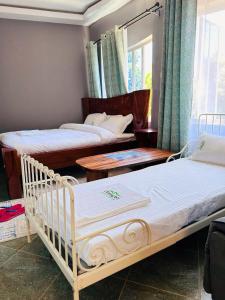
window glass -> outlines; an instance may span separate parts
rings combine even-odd
[[[151,36],[133,47],[130,48],[128,52],[128,91],[131,92],[135,90],[147,89],[151,90],[150,108],[149,113],[149,117],[150,119],[151,112],[152,88],[152,41]]]
[[[209,6],[205,13],[201,12],[198,16],[197,21],[196,44],[195,51],[195,60],[194,83],[192,110],[192,116],[190,130],[190,138],[192,139],[197,135],[198,119],[200,114],[211,113],[225,113],[225,21],[225,10],[213,10],[210,12]],[[207,121],[210,123],[213,118]]]
[[[133,87],[133,53],[134,52],[130,51],[128,53],[128,91],[132,91]]]
[[[134,68],[133,72],[134,82],[134,90],[138,90],[142,89],[143,84],[142,75],[142,50],[143,49],[139,48],[134,51]]]
[[[144,46],[144,61],[145,63],[143,64],[144,74],[144,78],[143,87],[146,89],[152,89],[152,43],[148,43],[148,44]]]
[[[225,36],[225,10],[223,11],[209,13],[198,17],[197,28],[197,37],[195,61],[194,91],[192,113],[192,118],[197,118],[202,113],[225,113]]]

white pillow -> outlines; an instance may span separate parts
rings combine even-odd
[[[124,132],[128,125],[132,122],[133,118],[133,116],[134,115],[130,114],[126,116],[119,115],[107,116],[107,119],[100,124],[99,126],[108,130],[116,134],[120,134]]]
[[[103,122],[105,119],[106,121],[107,116],[105,112],[103,113],[97,113],[89,114],[86,118],[84,124],[89,125],[99,126],[99,124]]]
[[[210,135],[202,135],[199,139],[198,145],[196,150],[195,150],[190,158],[193,160],[205,162],[225,166],[225,137]]]

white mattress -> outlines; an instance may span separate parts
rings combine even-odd
[[[139,218],[144,220],[150,225],[152,233],[152,241],[158,240],[175,232],[181,228],[222,208],[225,207],[225,167],[193,161],[188,159],[181,159],[174,162],[155,166],[122,175],[75,186],[75,199],[79,202],[79,194],[86,189],[92,189],[110,184],[119,183],[142,194],[146,197],[150,197],[151,200],[148,206],[133,210],[84,227],[77,230],[77,235],[80,236],[117,223],[134,218]],[[81,258],[89,265],[95,265],[100,262],[110,261],[121,256],[108,238],[101,237],[88,242],[84,250],[81,254]],[[123,228],[118,228],[108,232],[109,236],[123,248],[128,249],[133,249],[140,241],[146,244],[146,239],[139,227],[134,227],[139,240],[128,245],[124,243],[123,236]],[[104,249],[104,257],[102,257],[102,253],[100,249]],[[82,245],[78,245],[78,251],[80,251]],[[95,198],[93,194],[93,202]]]
[[[0,141],[6,146],[17,149],[18,154],[22,154],[24,153],[29,154],[59,150],[89,146],[94,145],[98,145],[113,142],[118,140],[122,140],[127,141],[133,138],[134,134],[123,134],[118,136],[105,129],[99,127],[82,124],[64,124],[58,129],[44,130],[22,131],[5,133],[0,135]]]

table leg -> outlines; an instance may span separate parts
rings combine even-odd
[[[107,178],[108,176],[108,172],[103,172],[105,171],[101,172],[103,171],[99,172],[90,170],[88,170],[86,174],[87,174],[87,182],[88,182],[100,179]]]

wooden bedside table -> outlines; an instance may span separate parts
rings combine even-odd
[[[136,138],[139,145],[139,147],[157,147],[157,129],[148,128],[146,129],[138,129],[134,131],[135,133]]]

